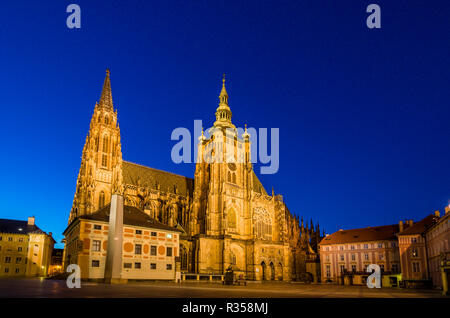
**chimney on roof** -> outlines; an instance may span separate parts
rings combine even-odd
[[[435,216],[439,218],[440,217],[440,213],[439,210],[436,210],[434,213]]]
[[[35,218],[33,215],[32,217],[28,217],[28,225],[32,226],[35,225]]]
[[[413,226],[414,223],[413,220],[408,220],[409,227]]]
[[[449,213],[450,211],[450,205],[448,206],[446,206],[445,209],[445,214]]]
[[[49,236],[52,237],[52,232],[49,232]]]
[[[402,220],[400,220],[399,223],[399,231],[402,232],[404,228],[404,225]]]

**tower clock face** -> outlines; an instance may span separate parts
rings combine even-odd
[[[234,163],[228,163],[228,167],[231,171],[235,171],[236,169],[236,164]]]

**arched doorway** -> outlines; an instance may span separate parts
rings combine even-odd
[[[262,274],[261,278],[262,276],[261,280],[264,280],[262,281],[266,280],[266,273],[267,271],[265,262],[263,261],[261,264],[262,271],[261,276]]]
[[[270,280],[275,280],[275,268],[273,263],[271,261],[270,265],[271,275]]]
[[[283,281],[283,266],[280,262],[279,264],[279,280],[282,281]]]

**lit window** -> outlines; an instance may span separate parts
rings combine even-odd
[[[151,246],[150,253],[150,255],[155,256],[156,256],[157,252],[157,247],[155,246]]]
[[[170,239],[172,238],[172,234],[167,234],[166,237]]]
[[[99,240],[93,240],[93,244],[92,249],[94,251],[98,251],[96,252],[100,251],[101,241]]]

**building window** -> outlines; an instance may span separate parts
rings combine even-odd
[[[103,139],[103,152],[107,153],[108,151],[108,136],[105,135]],[[105,118],[105,121],[107,121],[107,118]]]
[[[364,244],[364,249],[368,249],[368,244]]]
[[[380,266],[379,264],[381,272],[384,272],[385,268],[384,269],[384,264],[380,264]]]
[[[155,256],[156,256],[157,252],[157,247],[155,246],[151,246],[150,253],[150,255]]]
[[[18,251],[21,252],[22,251],[22,247],[18,247]]]
[[[97,230],[101,230],[101,225],[94,225],[94,229]]]
[[[340,246],[339,248],[340,250],[344,250],[344,246]]]
[[[168,270],[172,270],[172,264],[166,264],[166,269]]]
[[[140,244],[136,244],[135,247],[135,254],[139,255],[142,254],[142,245]]]
[[[340,260],[343,261],[344,261],[344,255],[340,255]]]
[[[5,268],[5,273],[9,273],[9,268]]]
[[[414,237],[412,238],[411,239],[412,244],[413,243],[417,243],[417,239],[418,238]]]
[[[172,247],[167,247],[166,252],[166,256],[171,257],[172,255]]]
[[[16,259],[16,263],[20,263],[22,259],[21,257],[17,257]]]
[[[16,268],[15,271],[16,274],[19,273],[19,268]]]
[[[135,262],[134,266],[135,264],[135,269],[141,269],[141,263],[139,262]]]
[[[329,278],[331,277],[330,265],[326,265],[326,277]]]
[[[340,271],[342,274],[345,270],[345,266],[344,265],[340,265]]]
[[[396,243],[395,242],[391,242],[391,247],[394,248],[396,247]]]
[[[152,236],[156,237],[157,235],[157,233],[155,232],[151,232],[151,236]]]
[[[142,234],[142,230],[136,230],[136,234],[141,235]]]
[[[2,236],[0,236],[0,241],[2,241]]]
[[[356,265],[352,265],[351,268],[352,266],[352,272],[356,272]]]
[[[328,255],[326,255],[326,261],[329,262],[330,260],[330,256]]]
[[[124,263],[124,268],[130,269],[131,267],[132,269],[132,263]]]
[[[101,191],[99,195],[99,208],[102,208],[105,204],[105,195],[104,191]]]
[[[420,264],[418,262],[414,262],[412,263],[413,267],[413,272],[417,273],[420,272]]]
[[[383,248],[383,244],[382,243],[378,243],[378,248]]]
[[[412,249],[411,253],[412,255],[412,257],[418,257],[419,255],[418,254],[418,250],[416,249]]]
[[[107,156],[108,155],[104,154],[102,156],[102,165],[103,167],[107,167]]]
[[[382,260],[384,259],[384,254],[383,253],[379,253],[379,259]]]
[[[156,268],[156,263],[151,263],[150,266],[151,271],[152,270],[156,270],[157,266]]]
[[[98,260],[92,260],[92,267],[99,267],[100,265],[100,261]]]
[[[364,254],[365,260],[369,260],[369,254],[367,253]]]
[[[19,240],[19,242],[23,242],[23,238],[21,238],[23,237],[19,238],[18,242]]]
[[[353,246],[352,244],[350,248],[352,249],[350,250],[352,250],[356,249],[355,248],[354,244]]]
[[[93,244],[92,249],[94,251],[98,251],[96,252],[100,251],[101,241],[99,240],[93,240]]]
[[[10,263],[11,261],[11,257],[5,257],[5,263]]]
[[[355,261],[356,257],[355,254],[352,254],[351,257],[352,261]]]
[[[12,237],[8,237],[8,241],[13,241],[13,238]]]

